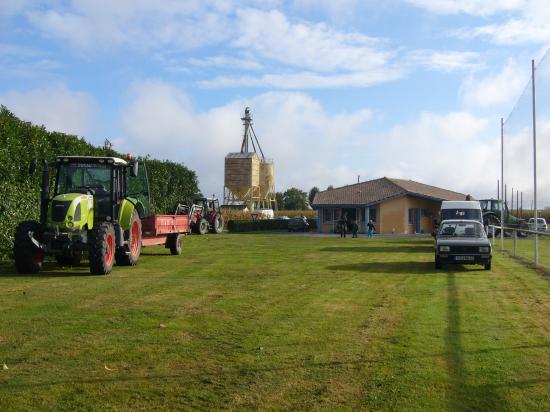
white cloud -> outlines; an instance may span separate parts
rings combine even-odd
[[[380,166],[379,173],[389,176],[406,178],[465,193],[470,193],[478,198],[493,195],[499,171],[499,162],[495,147],[498,138],[486,138],[499,133],[489,133],[487,120],[465,112],[456,112],[443,115],[428,113],[421,114],[418,120],[407,124],[397,125],[386,134],[372,150],[384,161]]]
[[[468,106],[486,108],[497,105],[507,105],[511,107],[516,100],[518,99],[529,80],[529,71],[522,67],[514,60],[510,59],[500,72],[496,73],[492,73],[484,77],[469,76],[462,84],[460,90],[460,94],[464,102]]]
[[[550,42],[550,28],[546,22],[539,22],[538,19],[522,18],[520,19],[512,19],[500,24],[493,24],[471,28],[462,29],[455,32],[459,37],[466,38],[474,38],[478,37],[487,38],[498,44],[512,44],[535,43],[546,43]]]
[[[150,154],[157,157],[182,161],[197,172],[203,192],[221,194],[223,186],[223,167],[225,154],[240,150],[242,134],[241,115],[245,106],[252,107],[256,132],[266,156],[274,159],[276,168],[276,185],[278,189],[294,186],[309,190],[309,185],[325,182],[342,185],[356,174],[352,166],[346,165],[349,153],[335,150],[341,143],[342,135],[351,146],[360,139],[372,115],[369,110],[360,110],[355,112],[330,115],[324,111],[319,102],[302,93],[265,93],[248,100],[237,100],[202,113],[194,110],[184,93],[160,81],[148,81],[134,85],[130,102],[123,112],[122,121],[125,137],[117,141],[119,150],[125,150],[131,147],[133,151]]]
[[[485,38],[497,44],[518,44],[531,43],[546,44],[550,43],[550,29],[548,25],[550,18],[550,8],[547,0],[510,0],[502,2],[485,2],[481,0],[468,3],[468,7],[464,7],[463,2],[439,1],[407,0],[412,2],[442,4],[451,3],[456,6],[457,12],[462,12],[474,15],[488,15],[503,12],[508,12],[505,20],[494,23],[472,27],[464,27],[452,32],[456,36],[467,39],[478,38]],[[443,7],[441,13],[451,13],[451,8],[447,9]],[[436,10],[431,7],[432,12]]]
[[[392,56],[391,52],[384,50],[380,41],[356,32],[345,32],[333,30],[323,23],[291,23],[282,12],[273,10],[266,12],[258,10],[246,9],[237,12],[240,30],[238,37],[234,43],[236,47],[251,51],[264,58],[292,66],[319,72],[346,71],[368,71],[386,66]]]
[[[508,198],[510,202],[512,188],[523,194],[524,207],[529,208],[533,199],[533,138],[529,107],[524,116],[506,120],[504,128],[504,181],[507,186]],[[550,206],[550,174],[545,173],[546,165],[550,164],[550,119],[547,112],[545,117],[538,117],[537,122],[537,180],[538,202],[539,207]]]
[[[498,13],[519,10],[525,7],[529,0],[501,0],[497,1],[477,0],[404,0],[405,2],[433,13],[444,14],[458,14],[463,13],[478,16],[488,16]]]
[[[404,72],[400,69],[396,68],[389,68],[385,70],[371,71],[367,73],[358,72],[354,73],[330,74],[320,74],[308,72],[304,73],[272,74],[267,74],[255,77],[253,76],[221,76],[208,80],[198,82],[199,86],[207,88],[246,87],[261,87],[287,90],[304,89],[315,89],[345,87],[367,87],[398,79],[404,76]]]
[[[222,55],[218,56],[211,56],[203,59],[193,58],[189,59],[189,64],[196,67],[205,68],[223,68],[247,70],[260,70],[264,68],[262,64],[254,60],[251,60],[245,57],[240,58],[229,56]]]
[[[218,42],[227,38],[233,29],[227,17],[231,12],[231,1],[202,1],[196,0],[180,1],[172,0],[159,2],[150,0],[118,0],[114,2],[107,0],[72,0],[63,7],[51,8],[32,8],[25,13],[29,21],[46,36],[60,39],[79,49],[90,50],[112,49],[114,47],[127,46],[142,50],[167,46],[175,46],[185,48],[193,48]]]
[[[422,66],[432,70],[450,72],[460,70],[470,70],[480,68],[481,66],[479,53],[473,52],[447,51],[425,50],[416,50],[411,52],[406,56],[405,60],[410,64]]]
[[[363,179],[387,176],[411,179],[471,194],[477,197],[492,195],[499,175],[498,130],[493,130],[487,119],[477,117],[467,112],[459,112],[442,115],[424,113],[415,121],[394,126],[388,132],[372,133],[373,112],[368,109],[332,114],[327,112],[319,101],[303,93],[279,92],[264,93],[247,100],[236,100],[205,112],[195,111],[185,94],[162,82],[145,82],[135,85],[131,101],[123,113],[125,139],[118,144],[158,157],[181,161],[197,171],[203,192],[221,194],[223,183],[223,167],[225,154],[240,150],[242,127],[239,119],[245,106],[252,107],[255,129],[265,154],[275,161],[277,190],[283,190],[293,186],[308,190],[315,185],[324,188],[331,184],[335,186],[354,183],[359,174]]]
[[[0,104],[4,105],[17,116],[23,120],[46,126],[48,130],[80,135],[88,135],[92,129],[97,108],[93,99],[85,93],[73,91],[63,84],[32,90],[26,92],[16,91],[10,91],[0,94]]]

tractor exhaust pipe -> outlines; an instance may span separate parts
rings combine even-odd
[[[49,198],[49,169],[47,160],[43,160],[41,192],[40,213],[40,221],[43,225],[47,222],[47,218]]]

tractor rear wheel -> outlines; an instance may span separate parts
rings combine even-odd
[[[113,224],[108,222],[103,222],[89,231],[89,256],[90,272],[93,274],[108,274],[112,271],[116,246],[115,236],[115,232]]]
[[[224,219],[222,215],[221,214],[217,214],[214,219],[212,228],[210,231],[213,233],[219,234],[223,232],[224,224]]]
[[[501,222],[499,218],[499,217],[494,214],[491,213],[483,217],[484,223],[484,225],[487,230],[487,235],[490,236],[492,235],[492,229],[487,226],[491,225],[496,226],[501,226]],[[495,236],[496,236],[500,234],[500,229],[495,228]]]
[[[36,240],[40,241],[42,237],[42,232],[40,223],[33,221],[24,221],[17,226],[15,234],[14,249],[13,247],[16,268],[19,274],[37,273],[41,270],[44,257],[43,251],[35,245],[31,239],[31,235]]]
[[[175,234],[170,234],[167,239],[167,247],[169,248],[172,255],[180,255],[183,248],[184,236],[185,235],[177,233],[173,233]]]
[[[138,212],[134,210],[131,218],[129,231],[125,231],[125,237],[127,242],[124,246],[117,248],[115,256],[116,264],[123,266],[133,266],[137,264],[140,256],[142,244],[141,245],[142,228],[141,221]]]
[[[196,223],[197,227],[197,233],[201,235],[203,235],[207,233],[208,229],[208,222],[205,220],[207,219],[202,218]]]

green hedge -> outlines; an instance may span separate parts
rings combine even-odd
[[[266,219],[264,220],[230,220],[227,225],[227,229],[231,232],[240,232],[263,231],[267,231],[288,230],[288,220],[270,220]],[[310,231],[314,231],[317,230],[317,223],[316,219],[308,219]]]
[[[4,107],[0,105],[0,259],[5,260],[11,253],[14,231],[18,223],[24,220],[39,219],[39,196],[41,173],[40,165],[34,176],[29,176],[28,169],[31,159],[54,161],[56,156],[66,155],[110,156],[123,157],[126,156],[113,150],[97,147],[76,136],[55,132],[49,132],[44,128],[20,120]],[[177,202],[189,202],[199,194],[197,177],[195,173],[181,164],[165,160],[147,159],[146,163],[150,182],[153,213],[172,213]]]

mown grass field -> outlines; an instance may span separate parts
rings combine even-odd
[[[534,236],[530,236],[526,238],[517,238],[517,256],[523,259],[527,263],[534,263]],[[539,246],[538,250],[539,260],[539,265],[543,266],[550,271],[550,236],[541,236],[539,238]],[[504,237],[504,249],[513,256],[514,252],[514,239],[511,237]],[[500,250],[501,246],[500,236],[495,239],[495,246],[497,250]]]
[[[499,253],[490,272],[479,266],[460,266],[434,270],[431,239],[347,239],[307,236],[226,234],[188,237],[182,257],[172,257],[162,248],[147,248],[137,268],[116,268],[109,276],[88,276],[86,268],[47,269],[40,276],[22,277],[5,270],[0,276],[0,306],[2,313],[0,335],[0,362],[9,368],[0,371],[0,410],[95,410],[262,409],[469,410],[550,410],[550,280]]]

